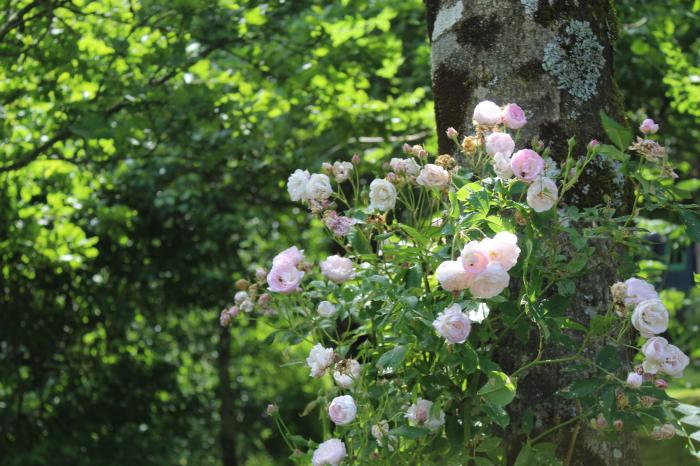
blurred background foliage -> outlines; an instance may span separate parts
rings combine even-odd
[[[5,0],[0,10],[0,465],[219,465],[225,456],[230,464],[282,464],[289,453],[263,412],[270,401],[278,403],[293,431],[319,438],[315,421],[298,416],[318,386],[297,363],[305,350],[265,342],[270,327],[244,316],[231,332],[218,329],[218,311],[232,302],[235,280],[248,275],[283,247],[300,243],[312,258],[330,248],[320,231],[287,199],[284,181],[295,167],[318,169],[322,161],[348,160],[354,152],[375,163],[399,152],[402,142],[434,144],[429,50],[422,2],[418,0],[269,1],[223,0]],[[700,196],[700,0],[618,0],[620,27],[616,67],[632,125],[647,115],[657,119],[681,174],[680,188],[697,201]],[[688,234],[662,213],[641,223],[656,233],[649,257],[641,258],[644,273],[670,289],[663,296],[681,323],[669,331],[688,348],[700,349],[700,292],[683,278],[697,264]],[[685,398],[700,398],[689,384],[675,387]]]

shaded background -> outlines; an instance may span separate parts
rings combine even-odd
[[[428,45],[423,3],[416,0],[292,1],[174,0],[28,1],[6,0],[0,10],[0,465],[251,465],[284,464],[289,453],[263,412],[268,402],[277,402],[294,432],[320,439],[315,419],[298,415],[320,387],[296,361],[308,350],[264,341],[271,329],[262,321],[241,317],[232,331],[218,329],[218,311],[232,302],[235,282],[290,244],[302,244],[312,259],[330,247],[318,226],[288,200],[284,181],[294,168],[318,169],[322,161],[347,160],[356,152],[366,161],[379,163],[398,153],[403,142],[435,144]],[[681,175],[680,190],[698,200],[700,184],[700,0],[634,1],[617,1],[620,25],[615,67],[632,126],[648,115],[656,120]],[[662,295],[675,317],[671,333],[682,348],[700,359],[700,291],[692,286],[698,253],[682,228],[662,213],[639,222],[656,233],[649,258],[640,258],[643,271],[669,290]],[[678,440],[646,448],[647,464],[692,464]],[[700,371],[694,370],[671,391],[687,402],[700,403]]]

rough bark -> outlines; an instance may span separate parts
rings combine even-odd
[[[489,99],[501,104],[516,102],[526,111],[529,123],[522,131],[519,146],[527,145],[533,136],[537,136],[550,146],[554,160],[562,160],[567,154],[567,139],[574,136],[578,142],[576,153],[583,154],[590,139],[604,139],[599,114],[601,110],[620,120],[622,116],[622,103],[613,76],[613,44],[618,30],[612,0],[426,0],[426,15],[431,48],[431,70],[440,153],[456,153],[454,145],[444,134],[450,125],[464,134],[472,130],[472,110],[479,101]],[[634,439],[622,435],[617,441],[606,440],[583,425],[578,433],[574,428],[549,441],[558,441],[563,458],[567,455],[572,439],[576,438],[571,465],[639,465]],[[568,418],[575,410],[553,393],[567,383],[556,366],[534,371],[520,381],[518,402],[513,407],[513,425],[518,426],[517,406],[529,405],[544,425]],[[600,204],[608,196],[614,206],[622,207],[626,202],[626,196],[611,164],[597,158],[566,201],[581,206]],[[609,298],[607,288],[616,278],[616,265],[606,251],[607,244],[598,244],[597,273],[577,282],[577,307],[572,312],[585,324],[590,313],[605,309]],[[519,439],[511,432],[506,432],[512,447],[511,456],[517,455]],[[505,368],[513,364],[514,345],[500,361]]]
[[[220,445],[222,453],[222,466],[237,466],[235,426],[234,395],[231,385],[230,374],[229,369],[231,357],[231,338],[229,329],[222,326],[219,333],[219,343],[217,363],[219,382],[220,414],[221,425],[220,436]]]

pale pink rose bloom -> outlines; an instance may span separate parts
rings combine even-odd
[[[642,133],[645,134],[655,134],[659,129],[659,125],[655,123],[653,119],[645,119],[642,123],[639,128]]]
[[[492,126],[501,123],[501,108],[492,101],[482,101],[475,107],[472,119],[478,123],[476,124]]]
[[[497,153],[502,153],[510,156],[513,152],[515,147],[515,143],[510,135],[506,133],[495,132],[486,137],[485,148],[487,153],[493,155]]]
[[[349,217],[343,216],[338,215],[336,211],[327,211],[324,217],[324,222],[331,232],[336,236],[343,237],[350,233],[351,227],[355,224],[355,220]]]
[[[527,122],[524,112],[521,107],[514,103],[510,103],[505,106],[502,112],[502,119],[505,126],[511,129],[519,129],[523,127]]]
[[[321,377],[333,362],[335,356],[333,348],[324,348],[321,344],[316,344],[310,351],[309,355],[306,360],[307,364],[311,370],[309,375],[316,378]]]
[[[642,337],[649,338],[657,334],[662,333],[668,329],[669,314],[662,301],[658,299],[648,299],[638,304],[635,308],[631,318],[631,322],[635,329],[639,331]]]
[[[430,188],[443,188],[449,186],[450,178],[449,172],[442,167],[434,164],[427,164],[421,169],[420,173],[416,179],[417,184]]]
[[[482,242],[476,241],[471,241],[466,244],[462,251],[460,259],[463,269],[472,275],[472,276],[481,272],[487,267],[490,261],[489,259],[488,250],[483,246]]]
[[[501,265],[505,271],[509,270],[516,264],[521,251],[517,244],[517,236],[509,232],[504,231],[497,234],[492,238],[486,238],[481,241],[481,246],[486,253],[490,262],[495,262]]]
[[[511,167],[516,177],[526,182],[530,182],[536,179],[544,170],[544,161],[538,153],[530,149],[522,149],[514,154],[511,159]]]
[[[346,425],[352,422],[356,418],[357,409],[352,396],[348,395],[340,396],[333,399],[329,406],[328,411],[330,419],[337,425]]]
[[[492,164],[497,177],[505,180],[513,177],[513,172],[511,166],[511,159],[509,154],[500,153],[496,153],[493,157]]]
[[[685,369],[689,363],[689,358],[680,349],[673,345],[668,344],[667,340],[661,337],[652,337],[642,346],[642,352],[646,358],[643,364],[644,371],[651,374],[662,373],[674,377],[682,377]]]
[[[556,183],[549,178],[545,177],[541,177],[532,182],[528,188],[526,198],[527,203],[535,212],[544,212],[554,207],[558,201],[558,189]]]
[[[445,291],[460,291],[465,289],[470,285],[473,275],[467,272],[463,267],[461,261],[445,261],[438,266],[435,272],[436,278]]]
[[[434,431],[440,428],[445,423],[445,414],[441,409],[438,413],[431,416],[431,412],[433,404],[431,401],[418,398],[416,402],[410,406],[404,416],[408,420],[411,425],[426,427]]]
[[[273,267],[286,263],[296,267],[301,263],[304,258],[303,250],[298,249],[295,245],[278,254],[274,257],[272,263]]]
[[[287,262],[283,262],[278,265],[273,267],[267,276],[267,280],[270,291],[285,294],[289,294],[298,290],[301,282],[304,276],[304,272],[300,271],[293,265]]]
[[[634,277],[625,281],[627,288],[626,297],[624,301],[627,306],[635,306],[643,301],[651,299],[658,299],[659,297],[653,285],[639,278]]]
[[[418,174],[420,170],[420,167],[413,158],[408,159],[392,158],[389,165],[392,170],[398,174],[412,175],[414,176]]]
[[[630,372],[627,377],[626,382],[626,383],[628,387],[633,389],[637,389],[641,387],[643,383],[643,377],[642,375],[637,373],[638,372]]]
[[[345,444],[340,440],[334,438],[321,443],[314,452],[312,459],[312,466],[339,466],[342,460],[347,456]]]
[[[359,379],[361,372],[361,366],[359,362],[353,359],[346,359],[339,362],[335,365],[335,369],[333,373],[333,377],[336,383],[339,387],[347,389],[351,388],[355,380]]]
[[[355,277],[355,273],[353,268],[353,264],[350,259],[341,257],[337,255],[330,256],[320,263],[321,272],[328,279],[336,283],[342,283]]]
[[[508,286],[509,280],[509,275],[499,263],[493,262],[488,265],[483,271],[475,276],[472,280],[469,289],[473,296],[477,298],[490,298],[499,294]]]
[[[470,334],[471,327],[471,323],[467,315],[461,311],[459,304],[454,304],[438,314],[437,318],[433,321],[432,325],[440,336],[444,337],[448,343],[459,344],[464,343]]]

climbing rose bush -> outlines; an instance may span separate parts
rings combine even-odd
[[[607,135],[616,145],[568,142],[568,152],[553,154],[542,140],[519,141],[519,130],[527,124],[526,112],[513,102],[503,106],[484,100],[473,111],[474,134],[461,135],[452,127],[446,133],[455,144],[455,153],[432,157],[424,146],[404,144],[402,156],[392,158],[383,169],[362,163],[357,155],[350,161],[326,161],[318,174],[299,167],[288,177],[287,188],[291,200],[302,203],[323,223],[337,251],[316,264],[307,260],[301,245],[290,245],[256,271],[254,284],[240,279],[233,306],[221,312],[220,325],[227,326],[255,311],[277,329],[268,337],[292,345],[305,344],[309,381],[320,390],[301,415],[317,415],[324,438],[305,438],[288,430],[276,406],[268,410],[290,449],[290,459],[300,464],[480,464],[560,464],[551,440],[567,426],[610,432],[637,431],[659,441],[687,431],[683,419],[694,407],[680,406],[666,394],[667,378],[682,377],[690,358],[663,337],[671,317],[653,284],[635,276],[630,249],[639,243],[633,216],[660,207],[687,217],[693,211],[678,202],[672,190],[674,174],[665,150],[657,141],[638,137],[635,143],[626,128],[603,116]],[[559,366],[565,381],[555,395],[571,408],[563,414],[541,419],[518,396],[518,384],[544,365]],[[607,199],[605,204],[581,210],[568,202],[567,193],[588,191],[579,180],[591,164],[612,166],[618,172],[620,191],[633,189],[634,210],[625,213],[622,199]],[[577,292],[577,280],[597,272],[594,257],[602,250],[620,265],[619,282],[609,284],[608,298],[592,303]],[[652,120],[645,120],[639,131],[649,139],[660,129]],[[516,449],[505,449],[505,432],[524,440]],[[510,406],[516,399],[521,405],[519,423],[511,423]],[[523,353],[509,359],[502,356],[514,351]]]

